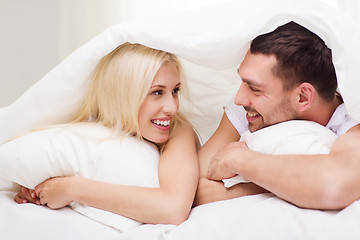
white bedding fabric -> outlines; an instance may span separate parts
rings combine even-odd
[[[14,239],[45,240],[83,239],[92,240],[124,240],[137,240],[141,239],[152,240],[218,240],[222,239],[281,240],[317,240],[321,239],[332,240],[344,239],[349,240],[360,240],[360,201],[355,202],[340,212],[332,211],[307,210],[296,207],[270,194],[263,194],[245,197],[203,205],[193,209],[189,219],[179,226],[145,224],[127,232],[121,233],[105,225],[92,221],[69,209],[51,210],[45,207],[29,204],[19,205],[13,202],[14,193],[0,190],[0,223],[1,239],[8,240]]]
[[[46,125],[65,122],[69,120],[78,107],[89,80],[89,76],[100,58],[125,41],[136,42],[152,47],[169,51],[181,57],[188,80],[193,102],[181,106],[185,113],[194,124],[204,141],[209,137],[218,124],[223,112],[221,108],[235,92],[240,84],[236,71],[248,47],[250,40],[259,34],[273,30],[279,25],[294,20],[321,36],[332,50],[340,90],[350,115],[355,120],[360,122],[360,80],[360,69],[357,64],[360,51],[360,34],[359,27],[322,3],[314,0],[239,0],[216,6],[184,13],[114,26],[108,29],[81,47],[62,62],[10,106],[0,112],[0,145],[5,142],[32,129]],[[300,209],[277,198],[270,194],[257,195],[204,205],[193,209],[189,219],[178,227],[166,225],[142,225],[122,235],[113,229],[84,217],[66,208],[56,211],[29,204],[19,206],[13,202],[14,193],[7,191],[0,191],[0,239],[169,239],[257,239],[360,239],[360,204],[356,202],[340,212],[333,212]]]

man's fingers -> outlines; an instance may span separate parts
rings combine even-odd
[[[215,175],[216,173],[216,169],[218,166],[219,161],[220,160],[214,159],[210,162],[208,169],[207,174],[208,179],[215,180],[220,180],[222,179],[217,179]]]

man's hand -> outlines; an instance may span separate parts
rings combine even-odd
[[[248,148],[245,142],[232,142],[219,151],[211,160],[208,168],[207,177],[212,180],[221,180],[226,178],[230,178],[238,174],[235,170],[238,166],[236,166],[237,160],[242,154],[245,149],[248,150]]]
[[[35,204],[40,205],[40,200],[36,195],[35,191],[22,186],[21,185],[14,199],[15,202],[20,204],[27,203],[31,203]]]

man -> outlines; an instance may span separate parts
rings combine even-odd
[[[319,37],[305,28],[291,21],[270,33],[261,35],[254,39],[245,57],[238,70],[242,83],[237,93],[233,104],[225,106],[225,113],[218,128],[199,153],[201,172],[195,205],[247,195],[257,194],[269,191],[281,198],[301,207],[320,209],[342,209],[360,197],[360,126],[348,116],[345,106],[341,98],[337,93],[337,81],[334,67],[332,61],[331,51]],[[245,143],[238,142],[242,133],[248,129],[252,132],[277,123],[294,119],[298,119],[314,121],[327,127],[339,135],[328,155],[284,155],[278,156],[263,154],[249,150]],[[223,185],[219,180],[237,175],[236,173],[253,182],[239,184],[227,189]]]

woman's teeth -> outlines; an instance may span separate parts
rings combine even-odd
[[[151,120],[151,122],[157,125],[163,126],[166,127],[170,125],[170,120],[165,121],[155,120]]]
[[[258,115],[257,113],[248,113],[250,112],[247,113],[249,117],[254,117]]]

